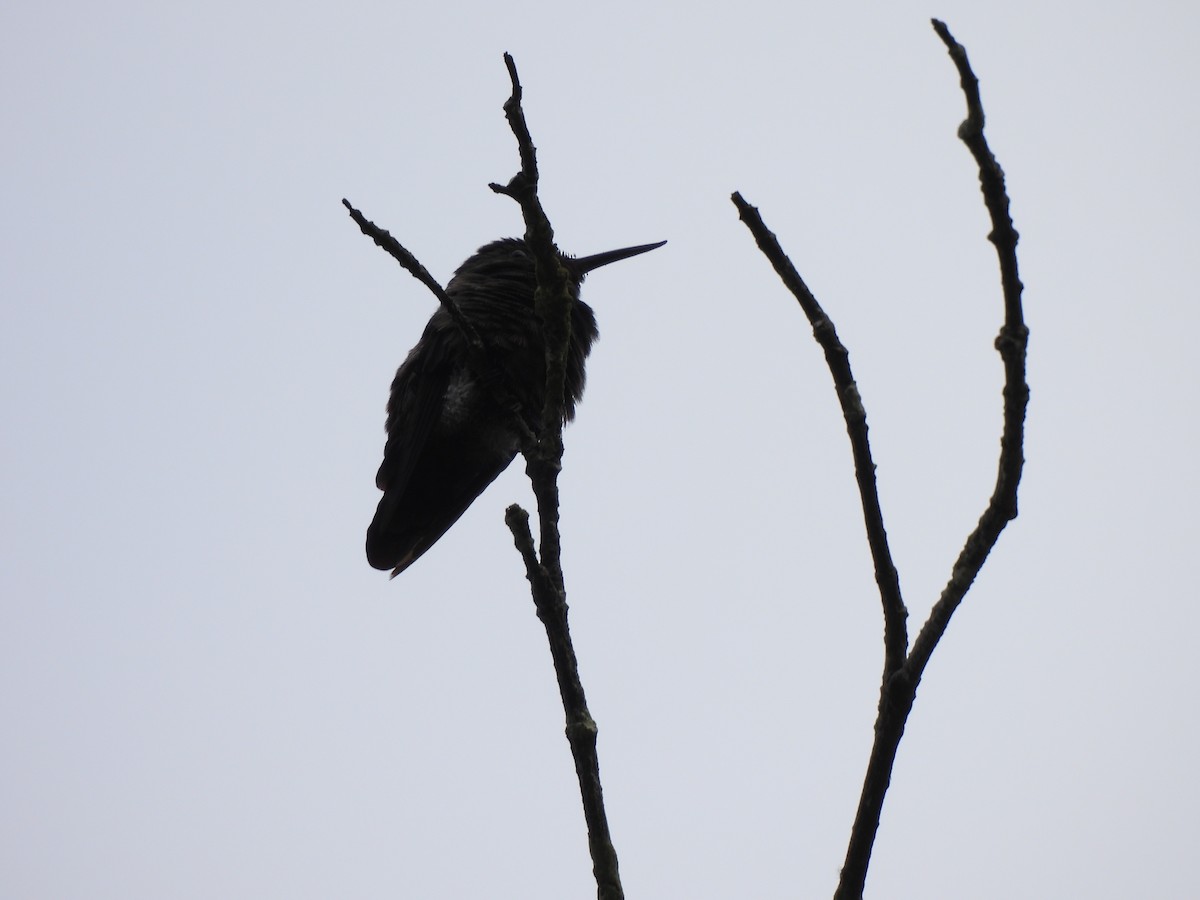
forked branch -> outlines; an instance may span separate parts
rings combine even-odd
[[[861,900],[881,813],[897,753],[921,677],[952,616],[1008,522],[1017,516],[1017,490],[1023,466],[1023,427],[1029,392],[1024,375],[1028,332],[1023,319],[1016,253],[1017,235],[1011,220],[1003,173],[987,145],[983,131],[984,117],[976,78],[969,65],[965,49],[955,41],[942,21],[932,21],[958,69],[969,112],[958,132],[979,165],[981,188],[993,227],[988,239],[995,245],[999,259],[1006,318],[995,343],[1005,367],[1004,420],[997,482],[989,503],[954,564],[951,577],[909,652],[906,622],[907,614],[887,540],[869,445],[865,410],[851,371],[847,352],[830,321],[756,210],[736,192],[732,198],[749,230],[809,319],[830,368],[850,438],[860,496],[885,619],[885,653],[875,738],[835,900]]]

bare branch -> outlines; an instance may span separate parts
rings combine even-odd
[[[905,610],[887,544],[867,437],[865,413],[849,366],[848,356],[831,323],[755,209],[735,193],[732,199],[758,244],[807,315],[830,368],[851,439],[857,477],[885,615],[885,662],[873,745],[835,900],[860,900],[895,759],[924,669],[954,612],[977,575],[1006,524],[1017,516],[1017,490],[1023,466],[1023,427],[1029,392],[1024,376],[1028,332],[1023,320],[1016,254],[1017,234],[1012,224],[1002,170],[989,149],[983,133],[984,117],[976,78],[969,65],[965,49],[955,41],[942,21],[932,22],[957,66],[969,113],[958,131],[979,165],[981,188],[994,227],[988,237],[998,251],[1006,317],[995,344],[1005,365],[1004,424],[996,487],[984,513],[953,566],[952,576],[908,654],[906,649]]]
[[[511,128],[518,142],[521,165],[521,171],[513,178],[508,187],[502,187],[492,182],[490,186],[494,191],[508,195],[522,203],[523,198],[515,195],[517,191],[536,194],[538,175],[536,152],[523,112],[522,101],[523,93],[514,59],[507,51],[503,56],[512,87],[512,93],[503,107]],[[522,178],[526,183],[513,184]]]
[[[866,413],[850,365],[848,352],[837,336],[835,328],[779,244],[777,238],[765,225],[757,209],[735,192],[732,200],[760,248],[799,303],[812,325],[815,338],[824,351],[842,410],[851,444],[856,477],[885,620],[885,678],[899,669],[907,653],[906,609],[902,599],[897,570],[893,562],[884,525],[869,440]]]
[[[463,313],[455,302],[414,255],[386,230],[379,227],[369,220],[347,200],[341,201],[362,231],[432,292],[466,339],[470,364],[484,386],[501,407],[509,412],[524,446],[532,446],[536,438],[525,417],[525,412],[510,385],[510,378],[494,359],[491,351],[473,324]]]
[[[492,182],[491,189],[517,201],[526,225],[525,239],[533,256],[538,289],[534,295],[534,308],[541,320],[546,340],[546,396],[541,415],[542,426],[539,449],[534,454],[544,479],[547,469],[553,468],[557,479],[557,470],[563,455],[563,434],[562,425],[566,386],[566,351],[571,341],[571,302],[566,274],[554,238],[554,230],[538,196],[538,156],[521,104],[522,91],[516,63],[511,54],[504,53],[504,65],[508,67],[512,93],[504,103],[504,114],[517,141],[517,149],[521,156],[521,168],[504,187]],[[547,528],[546,516],[539,515],[543,557],[547,558],[546,541],[558,542],[558,527]],[[557,493],[554,508],[554,522],[558,522]],[[558,558],[558,550],[553,550],[548,556]]]
[[[503,108],[519,147],[521,169],[505,187],[493,183],[490,188],[519,202],[526,225],[525,240],[535,261],[535,310],[541,321],[546,355],[546,391],[538,440],[524,449],[527,470],[538,505],[540,545],[535,555],[526,511],[510,505],[505,517],[526,567],[536,611],[546,630],[565,714],[566,729],[580,788],[599,900],[623,900],[624,896],[604,806],[597,750],[597,727],[588,709],[568,624],[568,609],[561,560],[558,477],[561,467],[567,353],[571,338],[571,295],[552,227],[537,196],[538,175],[536,153],[521,104],[522,92],[514,59],[507,52],[504,57],[513,89]]]
[[[379,227],[369,220],[345,198],[341,201],[363,233],[373,239],[376,244],[387,252],[404,268],[431,291],[472,345],[482,350],[484,345],[480,336],[472,323],[467,319],[453,300],[414,255],[386,230]]]
[[[547,577],[545,570],[538,561],[529,522],[529,513],[518,504],[512,504],[506,509],[505,520],[513,536],[515,545],[526,567],[526,575],[535,593],[547,593],[553,598],[554,589]],[[537,604],[539,614],[543,604]],[[546,605],[552,605],[552,599]]]
[[[1025,374],[1028,331],[1023,319],[1022,292],[1016,253],[1018,236],[1011,219],[1003,171],[990,150],[984,134],[984,118],[978,82],[970,66],[965,48],[956,41],[943,22],[933,19],[933,27],[946,46],[958,70],[969,110],[957,133],[966,144],[979,166],[981,190],[992,222],[992,232],[988,236],[998,253],[1006,318],[995,343],[1005,366],[1004,421],[996,485],[988,505],[953,566],[951,577],[917,637],[908,666],[918,681],[957,607],[978,574],[1007,523],[1018,516],[1017,494],[1024,463],[1023,451],[1024,421],[1030,393]]]
[[[535,554],[528,512],[514,503],[507,508],[505,519],[524,562],[539,619],[543,622],[550,645],[560,692],[567,715],[566,735],[571,748],[581,792],[599,900],[621,900],[624,896],[619,876],[618,861],[609,830],[600,779],[597,745],[598,728],[587,710],[586,700],[578,675],[578,666],[567,623],[568,609],[564,598]]]

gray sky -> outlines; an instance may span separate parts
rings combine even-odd
[[[516,205],[485,188],[516,171],[515,144],[500,111],[509,89],[501,52],[516,55],[559,245],[576,254],[667,238],[666,249],[593,275],[583,290],[602,327],[578,421],[568,431],[562,519],[572,623],[599,742],[610,818],[629,897],[814,898],[833,894],[869,748],[881,657],[881,624],[842,422],[823,361],[798,308],[758,253],[727,197],[736,188],[760,208],[839,327],[866,401],[888,527],[915,629],[992,489],[1000,428],[999,287],[974,165],[954,134],[965,109],[953,67],[927,20],[938,14],[967,47],[982,84],[990,140],[1009,177],[1030,329],[1028,459],[1019,519],[1005,534],[930,665],[898,761],[868,884],[869,896],[904,898],[1183,897],[1192,893],[1200,780],[1196,773],[1196,395],[1197,17],[1191,4],[964,4],[654,4],[195,4],[10,4],[0,15],[2,174],[0,695],[0,892],[11,898],[585,897],[593,894],[581,813],[548,652],[501,511],[531,493],[514,465],[427,556],[395,582],[366,566],[361,543],[374,508],[387,384],[435,306],[431,296],[358,232],[338,203],[344,195],[396,235],[442,280],[482,242],[523,231]]]

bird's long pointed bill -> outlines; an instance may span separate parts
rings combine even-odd
[[[623,248],[589,256],[570,260],[569,264],[579,277],[597,268],[644,253],[662,246],[668,242],[664,240],[660,242]]]

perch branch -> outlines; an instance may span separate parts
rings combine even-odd
[[[546,378],[547,389],[542,412],[543,432],[535,455],[543,466],[560,466],[562,453],[561,428],[565,404],[566,358],[570,337],[570,300],[567,275],[554,240],[554,232],[538,196],[539,175],[536,152],[522,107],[522,89],[513,57],[505,52],[504,59],[510,77],[512,92],[502,107],[518,144],[521,167],[505,186],[492,182],[489,188],[518,202],[526,225],[525,240],[534,259],[536,276],[535,309],[542,322],[545,340],[547,369]],[[543,557],[547,538],[558,539],[558,531],[556,527],[549,533],[542,531]]]
[[[571,338],[571,304],[575,302],[568,290],[567,275],[554,242],[553,229],[537,196],[538,174],[535,150],[521,104],[522,91],[514,59],[507,52],[504,57],[513,89],[503,108],[519,147],[521,170],[504,186],[493,183],[490,188],[519,202],[526,225],[525,241],[535,261],[535,310],[541,322],[546,356],[546,393],[537,440],[525,448],[526,467],[538,505],[540,545],[535,553],[528,513],[515,503],[506,511],[506,520],[525,565],[537,614],[546,631],[567,723],[565,729],[579,783],[599,900],[622,900],[624,895],[602,795],[597,747],[597,727],[588,709],[569,629],[565,585],[561,562],[558,477],[561,468],[567,349]]]

